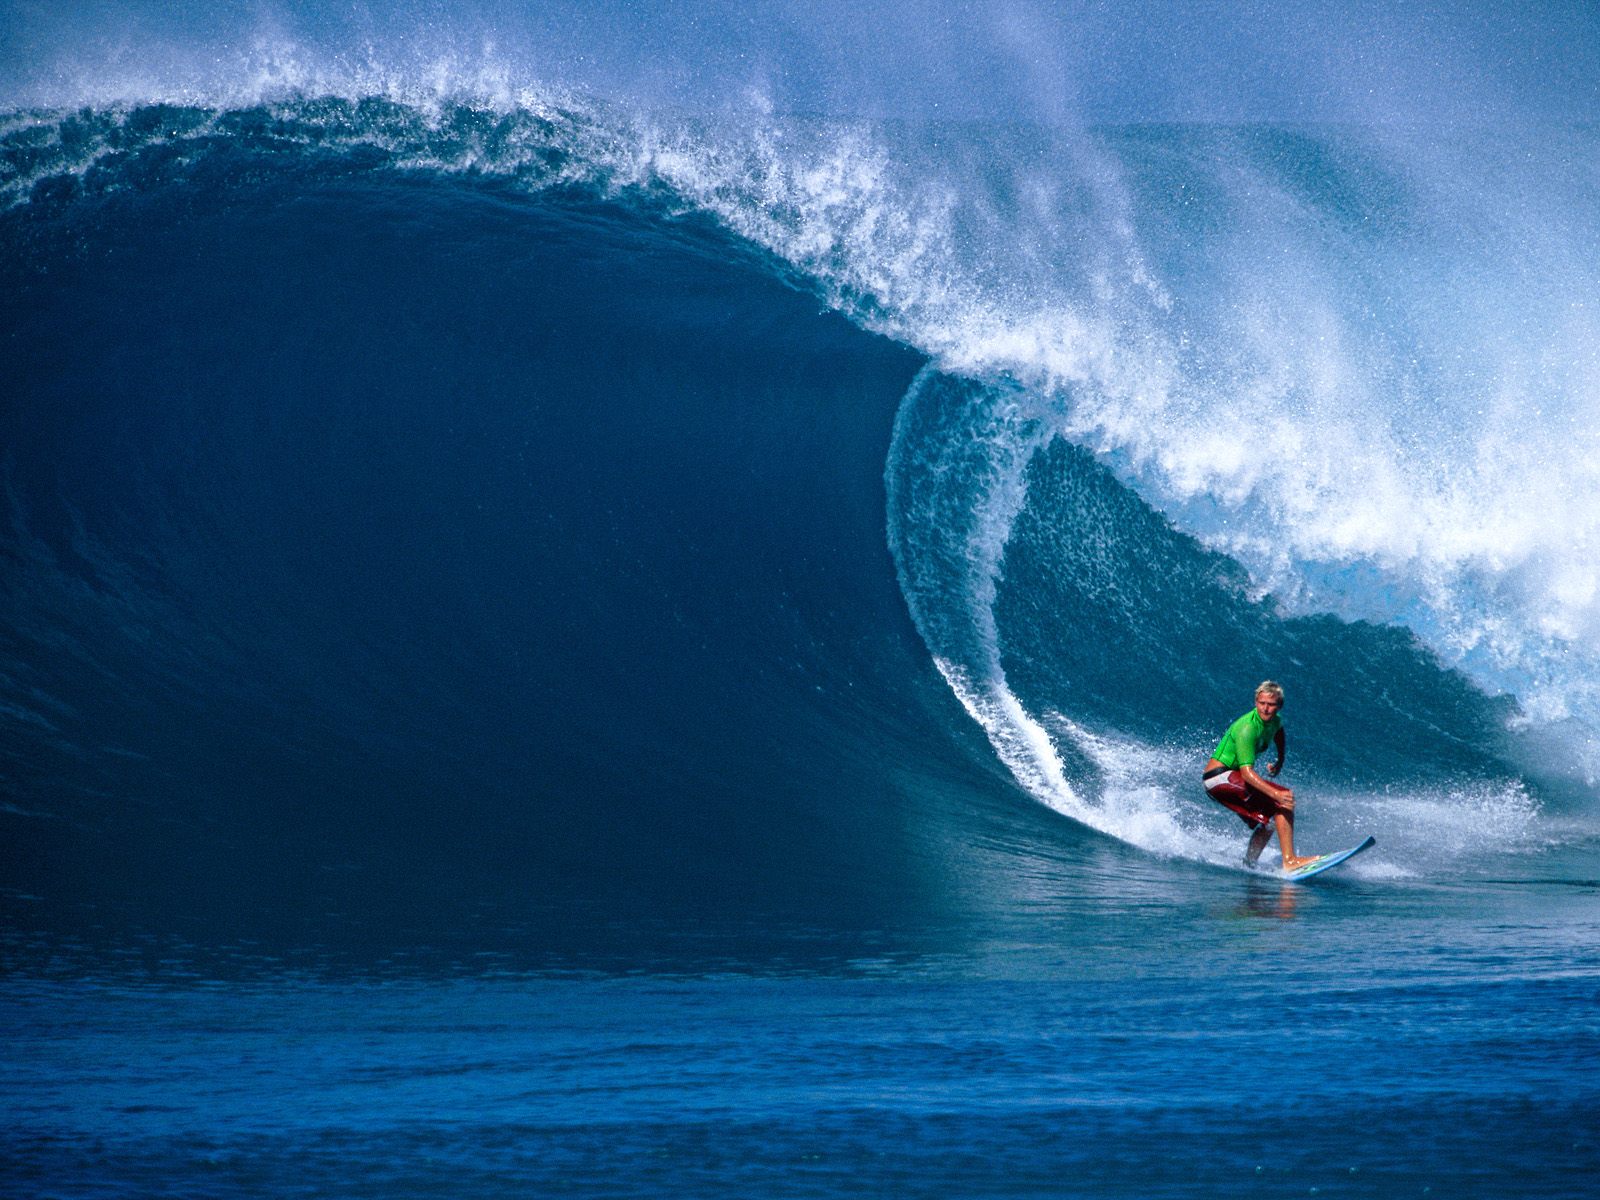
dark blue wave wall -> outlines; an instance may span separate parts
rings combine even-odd
[[[999,773],[931,666],[900,598],[884,538],[883,462],[895,407],[920,364],[912,352],[860,332],[775,276],[770,263],[704,225],[577,193],[518,194],[468,178],[364,170],[359,161],[271,160],[227,149],[90,192],[34,197],[0,222],[0,287],[10,395],[0,422],[9,490],[3,656],[8,901],[161,905],[254,917],[277,909],[433,903],[448,895],[717,897],[835,912],[859,903],[927,904],[910,843],[929,835],[928,779],[973,778],[994,789]]]

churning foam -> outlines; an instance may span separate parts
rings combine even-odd
[[[1574,718],[1594,776],[1600,761],[1600,353],[1600,280],[1584,247],[1600,236],[1600,223],[1583,202],[1588,176],[1567,171],[1569,132],[1528,167],[1545,179],[1537,206],[1504,166],[1505,148],[1463,141],[1452,160],[1341,132],[1296,144],[1327,176],[1306,182],[1304,165],[1264,157],[1248,137],[1172,140],[1162,149],[1212,188],[1210,231],[1183,246],[1183,207],[1162,196],[1137,143],[1119,146],[1113,133],[1087,168],[1084,155],[1061,160],[1078,175],[1052,180],[1065,213],[999,201],[1022,184],[1015,162],[940,159],[924,146],[894,148],[859,130],[808,145],[764,131],[737,162],[672,155],[670,183],[825,284],[842,309],[929,352],[945,371],[1022,384],[1034,422],[1026,437],[1034,448],[1058,434],[1092,450],[1182,528],[1246,565],[1259,588],[1290,608],[1407,625],[1449,665],[1540,705],[1539,719]],[[1000,473],[1022,469],[1008,447]],[[1357,222],[1340,205],[1363,208]]]
[[[1441,657],[1491,689],[1537,699],[1540,720],[1572,718],[1583,741],[1600,731],[1600,337],[1600,279],[1587,249],[1600,234],[1590,206],[1592,135],[1550,130],[1544,151],[1484,133],[1429,144],[1385,132],[1169,131],[1158,140],[1114,131],[916,129],[778,118],[758,109],[747,122],[669,123],[643,118],[611,167],[617,185],[667,187],[805,273],[841,311],[929,353],[942,370],[1006,386],[1030,415],[1022,446],[994,446],[999,487],[1012,490],[1029,454],[1058,435],[1090,449],[1182,529],[1247,566],[1258,588],[1294,611],[1321,611],[1409,626]]]

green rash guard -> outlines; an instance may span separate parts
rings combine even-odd
[[[1231,724],[1212,755],[1215,759],[1231,769],[1252,766],[1257,757],[1271,744],[1282,725],[1281,717],[1275,714],[1269,722],[1262,722],[1257,712],[1253,708]]]

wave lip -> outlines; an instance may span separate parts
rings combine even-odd
[[[343,161],[354,169],[409,169],[510,177],[531,188],[592,181],[602,174],[593,142],[606,140],[596,124],[579,111],[532,100],[504,110],[475,103],[449,103],[420,107],[382,95],[347,97],[329,95],[238,107],[166,103],[9,114],[0,130],[0,194],[11,206],[25,201],[40,187],[49,195],[75,187],[120,187],[128,167],[142,161],[178,170],[210,153],[277,154],[285,160],[320,154],[325,162]]]

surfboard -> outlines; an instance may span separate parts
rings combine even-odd
[[[1359,844],[1351,848],[1331,854],[1319,856],[1313,861],[1294,870],[1283,872],[1283,878],[1290,881],[1299,882],[1310,878],[1341,864],[1375,845],[1375,838],[1369,835]]]

